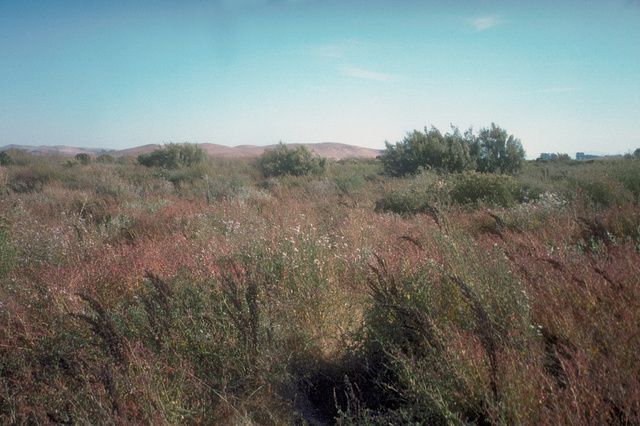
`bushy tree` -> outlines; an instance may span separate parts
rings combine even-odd
[[[520,141],[499,127],[492,123],[491,128],[482,128],[476,137],[471,128],[462,135],[454,125],[452,133],[442,134],[434,126],[429,129],[425,128],[424,133],[416,130],[406,136],[403,141],[392,145],[386,141],[386,149],[379,157],[387,174],[397,177],[416,173],[425,168],[439,171],[459,173],[472,170],[490,173],[503,173],[512,174],[518,171],[524,163],[525,153]]]
[[[109,154],[103,153],[105,154],[101,154],[96,158],[96,162],[102,164],[113,164],[116,162],[116,158]]]
[[[564,163],[572,161],[570,156],[568,154],[564,153],[551,153],[549,154],[540,154],[542,155],[535,160],[538,162],[562,162]]]
[[[79,153],[75,155],[75,160],[77,160],[80,164],[85,165],[89,165],[91,162],[91,158],[89,154],[85,153]]]
[[[281,142],[276,147],[268,150],[263,153],[259,160],[259,168],[265,177],[274,177],[287,175],[298,176],[323,173],[326,167],[326,158],[322,158],[314,154],[304,145],[291,149]]]
[[[490,127],[481,129],[471,144],[471,154],[476,158],[477,164],[477,171],[491,173],[502,173],[513,174],[521,169],[525,159],[525,153],[520,140],[509,134],[494,123],[492,123]]]
[[[470,129],[465,132],[464,137],[456,126],[452,126],[453,133],[445,135],[445,139],[447,140],[448,154],[446,164],[446,170],[453,172],[462,172],[474,170],[476,167],[476,159],[471,155],[470,140],[472,140],[472,130]]]
[[[10,154],[5,151],[1,151],[3,152],[0,152],[0,165],[3,166],[7,166],[15,164],[15,162],[11,156],[10,155]]]
[[[191,166],[203,162],[206,156],[203,150],[196,145],[188,144],[180,144],[169,143],[164,148],[154,151],[149,154],[141,154],[136,158],[139,163],[148,167],[160,167],[171,170]]]
[[[430,130],[425,128],[424,132],[416,130],[407,134],[403,141],[393,145],[386,141],[386,149],[380,157],[383,166],[386,173],[392,176],[402,176],[415,173],[424,168],[450,172],[460,172],[475,168],[475,163],[470,154],[470,142],[466,139],[467,133],[464,138],[457,128],[453,126],[453,133],[442,134],[438,129],[432,126]]]

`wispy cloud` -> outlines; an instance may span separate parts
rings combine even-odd
[[[380,81],[389,81],[395,77],[397,77],[393,74],[375,72],[353,67],[341,67],[340,71],[343,75],[357,78],[364,79]]]
[[[504,22],[499,16],[486,16],[482,17],[473,18],[468,20],[470,24],[474,27],[476,31],[483,31],[492,28]]]
[[[313,53],[318,56],[330,58],[342,58],[355,51],[362,48],[363,44],[362,42],[356,39],[347,39],[335,43],[327,44],[320,45],[313,48]]]
[[[324,45],[316,48],[315,53],[319,56],[329,58],[342,58],[344,54],[345,47],[336,45]]]

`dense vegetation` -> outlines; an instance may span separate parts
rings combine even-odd
[[[73,159],[12,151],[1,155],[0,180],[0,423],[5,424],[464,424],[638,424],[640,420],[640,221],[640,161],[634,158],[583,162],[560,160],[527,162],[514,174],[482,173],[475,166],[450,174],[448,166],[425,168],[399,179],[387,176],[383,160],[325,162],[323,175],[266,174],[260,161],[205,159],[176,168],[128,158]]]
[[[395,144],[386,143],[386,149],[380,157],[386,173],[392,176],[405,176],[409,174],[414,175],[424,169],[448,172],[460,172],[475,170],[485,173],[497,173],[512,174],[520,171],[525,159],[525,152],[519,140],[505,130],[492,123],[490,128],[482,128],[476,136],[470,128],[462,135],[457,127],[453,127],[453,132],[444,134],[434,127],[430,129],[425,128],[424,133],[416,130],[406,136],[404,140]]]
[[[294,176],[316,175],[324,173],[326,165],[326,159],[317,156],[304,145],[298,146],[294,149],[290,148],[285,144],[281,142],[274,148],[272,148],[263,153],[259,161],[259,167],[265,177],[277,177],[289,175]]]
[[[195,165],[204,161],[205,157],[204,151],[196,145],[188,144],[177,144],[171,143],[166,145],[163,149],[156,150],[149,154],[142,154],[138,156],[137,161],[141,164],[150,167],[159,167],[167,169],[176,169]],[[86,154],[77,154],[80,155],[88,155]]]

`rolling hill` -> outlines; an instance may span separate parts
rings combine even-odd
[[[55,154],[65,156],[74,156],[80,153],[86,153],[93,156],[107,153],[116,157],[127,156],[135,156],[161,149],[163,145],[157,144],[149,144],[122,150],[110,150],[99,148],[87,148],[64,146],[37,146],[9,145],[0,147],[0,151],[11,149],[17,149],[37,154]],[[333,142],[306,144],[308,148],[320,156],[333,160],[338,160],[350,158],[358,158],[362,159],[375,158],[382,151],[374,149]],[[250,158],[260,156],[265,150],[275,147],[276,145],[263,146],[249,145],[244,145],[233,147],[210,143],[197,144],[210,156],[220,158]],[[302,144],[288,144],[289,147],[294,147]]]

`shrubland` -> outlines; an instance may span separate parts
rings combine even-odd
[[[457,174],[437,167],[395,178],[387,175],[380,160],[325,161],[322,174],[266,173],[259,161],[209,159],[167,167],[133,159],[76,159],[8,152],[0,168],[0,424],[637,424],[640,420],[640,211],[640,162],[635,158],[597,161],[524,161],[519,171],[506,175],[468,168]]]

